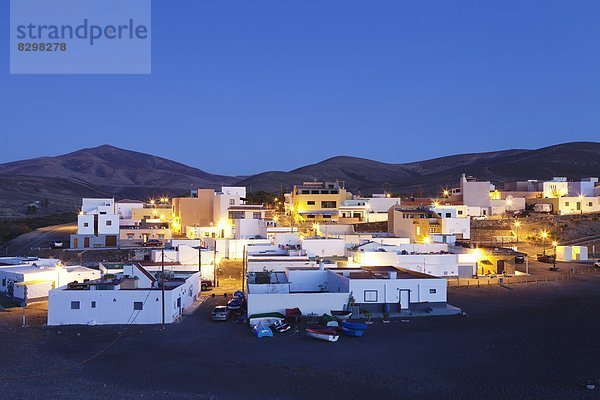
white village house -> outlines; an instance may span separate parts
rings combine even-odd
[[[50,291],[48,302],[48,325],[99,325],[122,324],[160,324],[163,318],[162,282],[138,264],[125,265],[121,274],[104,276],[96,280],[63,286]],[[165,275],[164,285],[165,323],[172,323],[181,317],[185,309],[191,306],[197,299],[200,288],[200,272],[189,275]]]

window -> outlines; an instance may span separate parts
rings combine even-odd
[[[335,201],[322,201],[321,204],[321,208],[336,208],[337,206],[337,202]]]
[[[333,216],[329,215],[323,215],[323,218],[325,219],[329,219]]]
[[[245,214],[244,211],[230,211],[229,214],[229,219],[243,219],[245,218]]]
[[[364,301],[367,302],[377,302],[378,298],[378,294],[377,290],[365,290],[364,293]]]
[[[235,205],[235,199],[229,199],[229,205]]]
[[[306,218],[309,219],[315,219],[315,214],[310,214],[306,215]]]
[[[429,293],[432,294],[436,294],[437,290],[435,289],[429,289]]]
[[[71,309],[76,310],[80,309],[80,302],[78,301],[71,301]]]
[[[590,201],[588,204],[588,207],[592,207],[593,205],[592,201],[591,203]]]
[[[253,219],[261,219],[261,212],[253,212]]]
[[[89,227],[89,223],[85,222],[83,223],[83,227]]]
[[[143,310],[143,302],[134,302],[133,307],[134,305],[134,310]]]
[[[566,208],[567,207],[568,207],[570,203],[567,201],[565,203]]]
[[[112,221],[108,220],[106,222],[106,226],[112,226]]]
[[[338,194],[338,190],[331,190],[330,193],[333,194]]]
[[[446,218],[451,218],[451,213],[446,213],[445,216],[446,214]]]
[[[96,301],[92,301],[91,304],[91,308],[96,308]]]
[[[303,190],[302,189],[301,194],[310,194],[310,191],[308,190]]]
[[[462,210],[458,210],[457,213],[459,215],[463,215],[463,211]]]
[[[313,206],[315,205],[315,201],[308,201],[306,202],[307,206]]]
[[[311,194],[320,194],[319,190],[311,190]]]

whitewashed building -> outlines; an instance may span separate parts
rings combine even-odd
[[[165,323],[172,323],[181,318],[185,309],[191,307],[196,300],[200,289],[200,274],[166,276],[164,282],[164,299],[162,295],[161,284],[156,277],[137,264],[124,266],[124,271],[113,278],[106,277],[87,282],[63,286],[50,291],[48,302],[48,326],[67,325],[102,325],[125,324],[160,324],[164,318]],[[163,300],[165,310],[163,315]]]
[[[330,314],[332,310],[344,310],[353,307],[375,311],[382,311],[385,303],[393,312],[433,306],[446,307],[447,295],[446,280],[392,267],[373,267],[375,268],[339,269],[287,269],[283,272],[255,273],[250,274],[247,287],[248,315],[272,312],[284,313],[285,309],[298,307],[302,313]]]
[[[80,266],[63,266],[58,263],[53,266],[33,263],[31,264],[25,264],[0,267],[0,293],[10,298],[20,301],[26,301],[39,300],[47,297],[50,290],[61,285],[76,281],[81,282],[100,278],[100,271]]]

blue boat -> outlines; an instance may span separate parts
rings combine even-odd
[[[347,336],[358,337],[360,337],[364,335],[365,330],[357,329],[352,329],[344,327],[342,327],[342,333]]]
[[[267,337],[273,337],[273,333],[270,327],[263,325],[260,323],[255,326],[252,329],[253,334],[258,338]]]
[[[355,322],[343,321],[342,323],[342,327],[348,329],[363,331],[367,329],[368,325],[364,323],[359,322]],[[361,335],[356,335],[359,336]]]

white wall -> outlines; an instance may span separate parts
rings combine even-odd
[[[162,320],[162,302],[161,291],[157,289],[143,290],[67,290],[63,287],[50,291],[48,306],[48,326],[87,324],[159,324]],[[198,284],[199,274],[194,274],[182,285],[174,289],[165,291],[165,322],[171,323],[181,316],[182,310],[190,306],[196,299],[198,291]],[[142,311],[134,310],[134,302],[144,302]],[[80,301],[80,309],[71,309],[71,301]],[[178,308],[176,302],[180,296],[182,307]],[[92,309],[92,301],[96,301],[96,307]]]
[[[78,229],[77,233],[81,235],[89,234],[92,235],[94,234],[94,216],[93,214],[90,214],[86,215],[78,215]]]
[[[281,258],[273,261],[269,261],[268,259],[262,260],[258,258],[252,260],[248,260],[248,264],[247,268],[248,272],[260,272],[265,270],[269,271],[278,272],[282,272],[286,270],[286,268],[313,268],[318,265],[313,261],[309,261],[308,259],[304,258],[294,260],[292,259],[287,260],[282,257]]]
[[[340,256],[344,256],[345,252],[345,241],[342,239],[304,239],[302,242],[302,249],[306,251],[306,252],[309,257],[313,257],[317,256],[321,257]]]
[[[374,251],[370,252],[352,252],[354,263],[363,266],[393,266],[434,276],[441,277],[458,276],[458,265],[470,265],[474,272],[475,266],[474,260],[460,260],[460,254],[432,254],[404,255],[393,252],[383,252]]]
[[[285,315],[285,309],[298,307],[303,314],[313,313],[321,315],[325,313],[330,314],[332,310],[343,310],[349,301],[349,293],[291,293],[289,294],[248,294],[248,316],[255,314],[273,312],[279,312]]]
[[[410,298],[410,303],[435,302],[447,302],[447,285],[446,280],[442,279],[379,279],[375,280],[371,279],[350,279],[350,289],[357,303],[371,304],[396,303],[400,303],[400,295],[399,290],[405,290],[407,289],[411,291]],[[365,290],[373,290],[377,291],[377,302],[365,302]],[[435,293],[430,293],[430,289],[435,290]]]
[[[274,236],[274,245],[279,246],[291,246],[300,245],[301,243],[298,233],[276,233]]]
[[[442,218],[441,222],[442,234],[451,234],[462,235],[462,238],[466,239],[470,239],[470,218]]]
[[[262,238],[267,238],[267,229],[265,221],[261,219],[240,219],[234,221],[234,239],[249,239],[254,238],[258,236]]]

